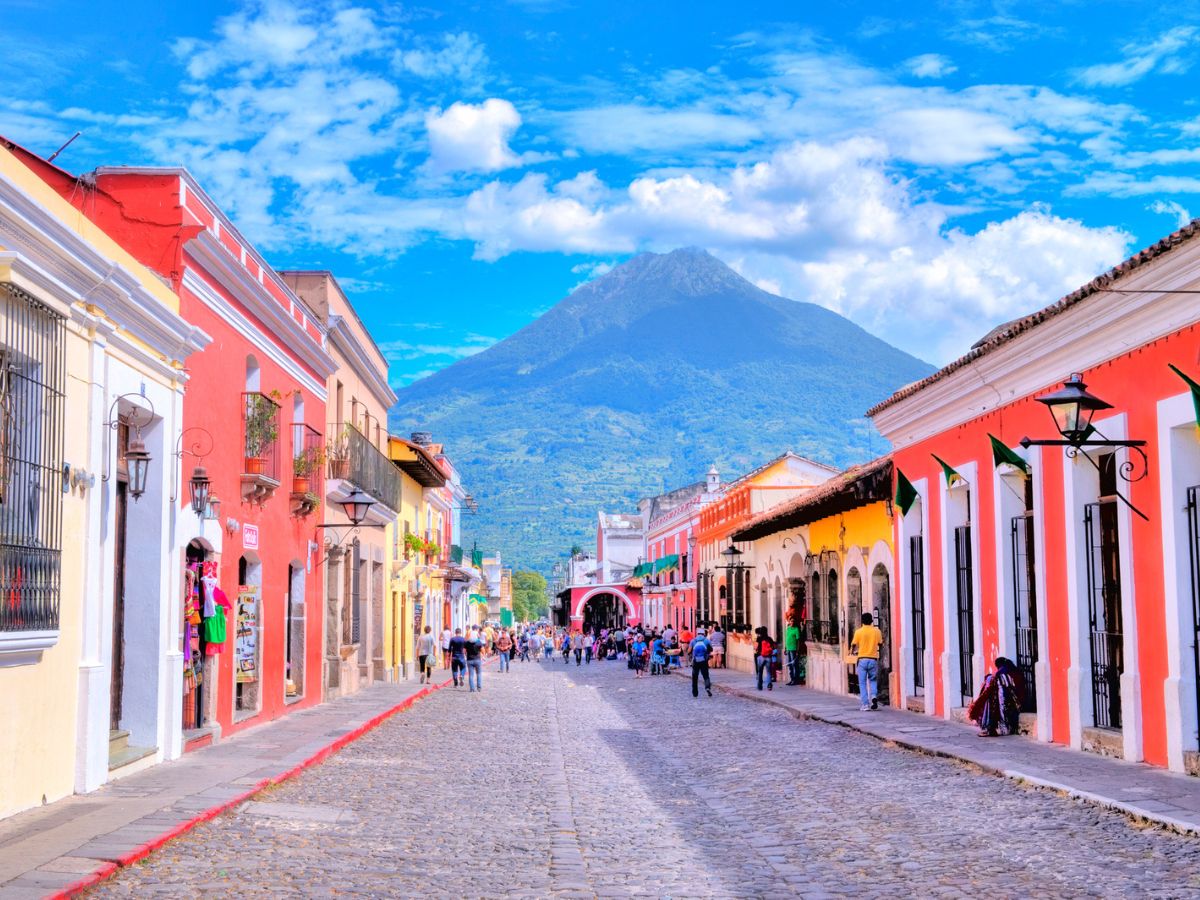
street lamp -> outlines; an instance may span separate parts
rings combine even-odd
[[[129,441],[125,456],[129,478],[127,491],[130,497],[137,501],[144,493],[146,489],[149,466],[152,458],[140,436]]]
[[[1141,457],[1140,474],[1134,474],[1135,464],[1127,460],[1120,464],[1116,472],[1127,484],[1139,480],[1148,473],[1148,458],[1142,447],[1146,444],[1146,440],[1114,440],[1090,437],[1096,433],[1090,422],[1097,411],[1114,408],[1111,404],[1088,392],[1080,374],[1074,372],[1058,391],[1035,399],[1048,407],[1061,439],[1031,439],[1027,436],[1020,439],[1020,446],[1027,449],[1031,446],[1062,446],[1066,457],[1072,459],[1082,454],[1100,472],[1100,464],[1084,451],[1088,448],[1110,447],[1131,449]],[[1148,517],[1131,503],[1129,499],[1117,491],[1116,496],[1143,519],[1149,521]]]
[[[211,481],[205,468],[201,466],[195,466],[189,485],[191,508],[197,516],[204,516],[209,508]]]
[[[742,583],[742,576],[747,566],[740,561],[744,553],[731,544],[720,554],[726,559],[726,564],[718,567],[726,571],[726,595],[727,611],[725,617],[727,621],[726,631],[731,630],[728,620],[733,619],[733,628],[741,628],[744,587]],[[731,605],[735,613],[731,617],[728,609]]]
[[[355,527],[361,526],[375,501],[368,495],[356,487],[341,503],[345,515]]]

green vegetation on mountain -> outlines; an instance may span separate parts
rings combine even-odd
[[[760,290],[704,251],[687,249],[665,254],[643,254],[580,288],[530,325],[487,350],[402,389],[390,422],[397,431],[428,430],[447,447],[479,505],[479,516],[464,518],[464,533],[512,563],[545,570],[574,543],[593,544],[597,510],[634,511],[637,499],[701,479],[711,464],[730,479],[787,450],[837,466],[878,456],[888,448],[862,415],[868,407],[901,386],[929,373],[932,368],[822,306],[785,299]]]

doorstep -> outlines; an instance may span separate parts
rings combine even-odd
[[[735,672],[710,672],[715,690],[787,709],[794,717],[843,726],[905,749],[971,764],[986,772],[1034,787],[1048,789],[1122,813],[1138,821],[1153,823],[1183,833],[1200,836],[1200,778],[1152,766],[1019,737],[978,738],[975,726],[889,707],[863,713],[856,699],[803,687],[783,686],[769,693],[755,689],[754,676]]]

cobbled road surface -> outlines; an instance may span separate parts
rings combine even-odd
[[[324,763],[187,835],[93,891],[100,896],[283,896],[452,897],[528,896],[773,897],[852,895],[860,897],[1200,896],[1200,840],[1133,826],[1123,817],[936,759],[893,748],[840,727],[797,721],[781,710],[723,695],[693,699],[683,678],[633,678],[623,663],[557,663],[514,663],[508,675],[487,669],[481,694],[447,688],[392,719]]]

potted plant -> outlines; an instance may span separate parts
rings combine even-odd
[[[426,542],[424,549],[427,555],[434,559],[440,558],[441,549],[437,543],[432,541]]]
[[[261,475],[265,473],[267,451],[273,446],[278,437],[278,405],[269,397],[259,394],[249,394],[247,398],[245,418],[245,473],[253,475]]]
[[[328,444],[326,455],[328,461],[329,477],[335,479],[346,479],[349,475],[349,425],[345,425],[340,432],[332,437]]]
[[[409,532],[404,535],[405,553],[406,558],[415,553],[421,553],[424,549],[424,542],[417,533]]]
[[[312,475],[324,462],[324,452],[320,446],[312,446],[304,449],[293,458],[293,482],[292,493],[300,495],[309,493]]]

